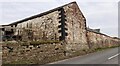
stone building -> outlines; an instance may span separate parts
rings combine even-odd
[[[91,29],[86,27],[86,20],[83,14],[78,6],[76,2],[72,2],[68,4],[62,6],[48,11],[43,13],[32,16],[16,22],[14,22],[8,25],[3,25],[4,29],[3,30],[5,35],[9,35],[13,37],[14,37],[14,39],[22,41],[54,41],[62,41],[66,43],[67,44],[66,47],[68,49],[73,50],[81,48],[82,49],[90,47],[91,40],[92,42],[93,40],[92,44],[97,43],[97,42],[94,42],[100,39],[103,40],[103,38],[105,37],[101,38],[104,34],[100,33],[100,29]],[[104,42],[98,42],[98,43],[102,44]],[[105,35],[106,38],[108,36],[106,35]],[[96,36],[97,34],[97,38]],[[98,36],[100,35],[100,37]]]
[[[5,30],[5,34],[7,32],[7,34],[9,33],[11,35],[20,36],[22,41],[62,41],[66,42],[68,46],[67,48],[69,49],[70,47],[75,49],[82,48],[87,48],[86,27],[86,20],[81,11],[76,3],[77,2],[72,2],[70,3],[65,5],[48,11],[37,15],[32,16],[16,22],[12,23],[8,25],[6,25],[3,27],[9,26],[9,30],[11,27],[11,31],[6,31]],[[71,46],[71,44],[74,44],[74,46]],[[74,48],[75,47],[77,48]]]
[[[2,25],[2,32],[5,34],[2,36],[6,36],[8,35],[15,39],[13,40],[19,41],[8,44],[10,43],[4,44],[2,44],[2,48],[3,53],[2,58],[3,56],[3,63],[22,63],[20,62],[26,63],[24,62],[30,63],[34,63],[41,64],[50,62],[58,60],[67,58],[73,56],[77,56],[81,54],[85,54],[91,52],[91,50],[93,50],[101,48],[112,47],[120,45],[120,39],[116,37],[111,37],[102,33],[100,33],[100,29],[91,29],[86,27],[86,20],[83,14],[79,8],[76,2],[72,2],[68,4],[62,6],[48,11],[43,13],[32,16],[16,22],[14,22],[8,25]],[[42,42],[40,43],[36,43],[37,42]],[[35,43],[33,43],[34,41]]]

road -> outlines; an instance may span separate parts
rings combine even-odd
[[[0,49],[0,66],[2,65],[2,53]]]
[[[94,53],[91,53],[83,56],[79,56],[74,58],[66,59],[66,60],[62,60],[62,61],[54,62],[49,64],[118,64],[118,56],[120,56],[119,54],[120,52],[118,52],[118,48],[111,48],[111,49],[107,49],[102,51],[99,51]],[[119,49],[120,49],[120,48]],[[120,57],[119,58],[120,58]]]

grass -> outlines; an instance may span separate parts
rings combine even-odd
[[[46,44],[57,43],[61,42],[59,41],[55,40],[57,41],[53,40],[49,40],[47,41],[32,41],[31,40],[30,45],[35,45]]]
[[[58,43],[61,41],[53,40],[49,40],[47,41],[28,41],[30,42],[25,41],[16,43],[17,44],[19,44],[23,46],[36,45],[45,44]],[[14,44],[10,42],[5,42],[5,44],[9,45],[10,44]]]
[[[110,47],[99,48],[96,48],[94,52],[101,51],[107,49],[113,48],[120,47],[120,46],[112,46]]]

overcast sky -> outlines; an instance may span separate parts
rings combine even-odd
[[[89,26],[91,28],[100,28],[102,33],[112,36],[118,36],[118,0],[99,0],[101,1],[97,0],[73,0],[76,1],[87,20],[87,26]],[[72,0],[18,0],[20,1],[16,0],[10,0],[12,1],[6,0],[0,0],[0,25],[8,24],[25,18],[34,15],[44,12],[57,7],[68,3],[74,1]]]

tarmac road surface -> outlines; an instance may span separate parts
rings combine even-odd
[[[107,50],[99,51],[94,53],[91,53],[87,55],[79,56],[78,57],[74,57],[74,58],[66,59],[61,61],[54,62],[49,64],[118,64],[118,56],[120,56],[120,52],[118,51],[118,47],[117,48],[106,49]],[[119,47],[119,50],[120,50],[120,47]],[[120,58],[120,57],[119,57]],[[120,62],[119,63],[120,63]]]

